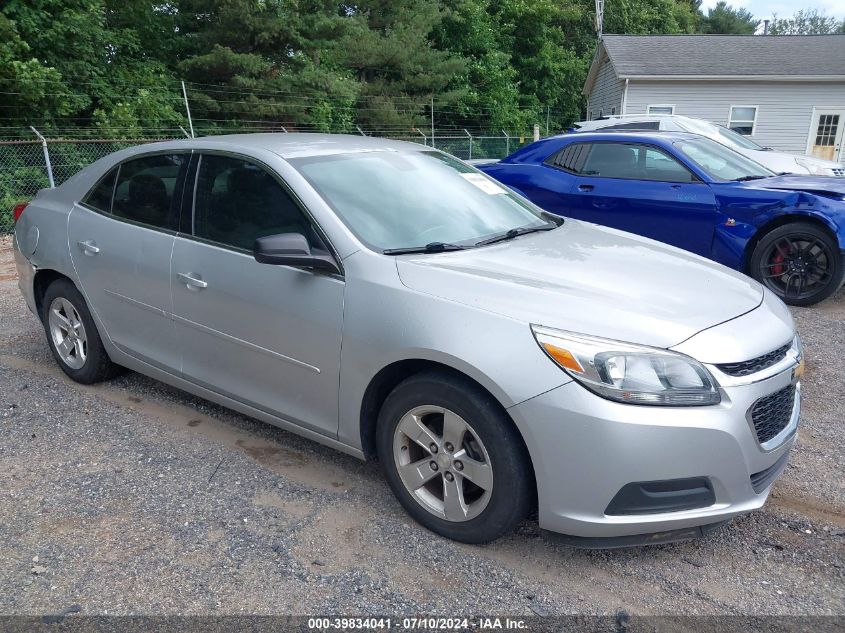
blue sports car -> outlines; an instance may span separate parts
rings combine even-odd
[[[757,163],[708,138],[686,133],[616,133],[571,134],[543,139],[517,151],[499,162],[478,164],[478,168],[553,213],[597,223],[649,237],[700,254],[756,278],[791,305],[809,305],[827,298],[841,286],[845,269],[845,178],[777,175]]]

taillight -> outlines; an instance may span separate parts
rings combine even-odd
[[[25,203],[20,203],[16,205],[13,209],[13,217],[14,223],[18,223],[17,222],[23,213],[28,204],[29,203],[23,202]]]

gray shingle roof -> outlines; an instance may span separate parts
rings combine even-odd
[[[845,35],[797,36],[679,35],[604,35],[603,43],[618,76],[651,75],[705,75],[709,76],[772,75],[845,76]]]

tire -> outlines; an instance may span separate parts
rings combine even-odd
[[[426,528],[445,537],[466,543],[486,543],[512,531],[529,513],[535,502],[536,490],[531,463],[521,438],[504,410],[492,397],[467,379],[442,372],[425,372],[406,379],[390,393],[380,411],[377,430],[377,451],[386,478],[395,495],[408,513]],[[461,438],[450,446],[449,439]],[[439,447],[432,453],[431,443]],[[428,476],[426,483],[415,489]]]
[[[775,228],[763,236],[755,247],[750,260],[748,273],[790,305],[805,306],[817,303],[831,296],[842,285],[845,268],[842,255],[835,239],[824,229],[806,222],[796,222]]]
[[[43,297],[41,319],[47,336],[48,344],[55,360],[63,371],[76,382],[90,384],[105,380],[119,373],[119,367],[112,362],[105,350],[85,300],[71,281],[66,279],[58,279],[49,285]],[[60,350],[60,340],[71,344]]]

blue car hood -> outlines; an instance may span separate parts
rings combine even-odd
[[[828,197],[845,197],[845,178],[811,176],[791,175],[785,175],[750,181],[742,183],[743,188],[758,189],[771,189],[803,192]]]

